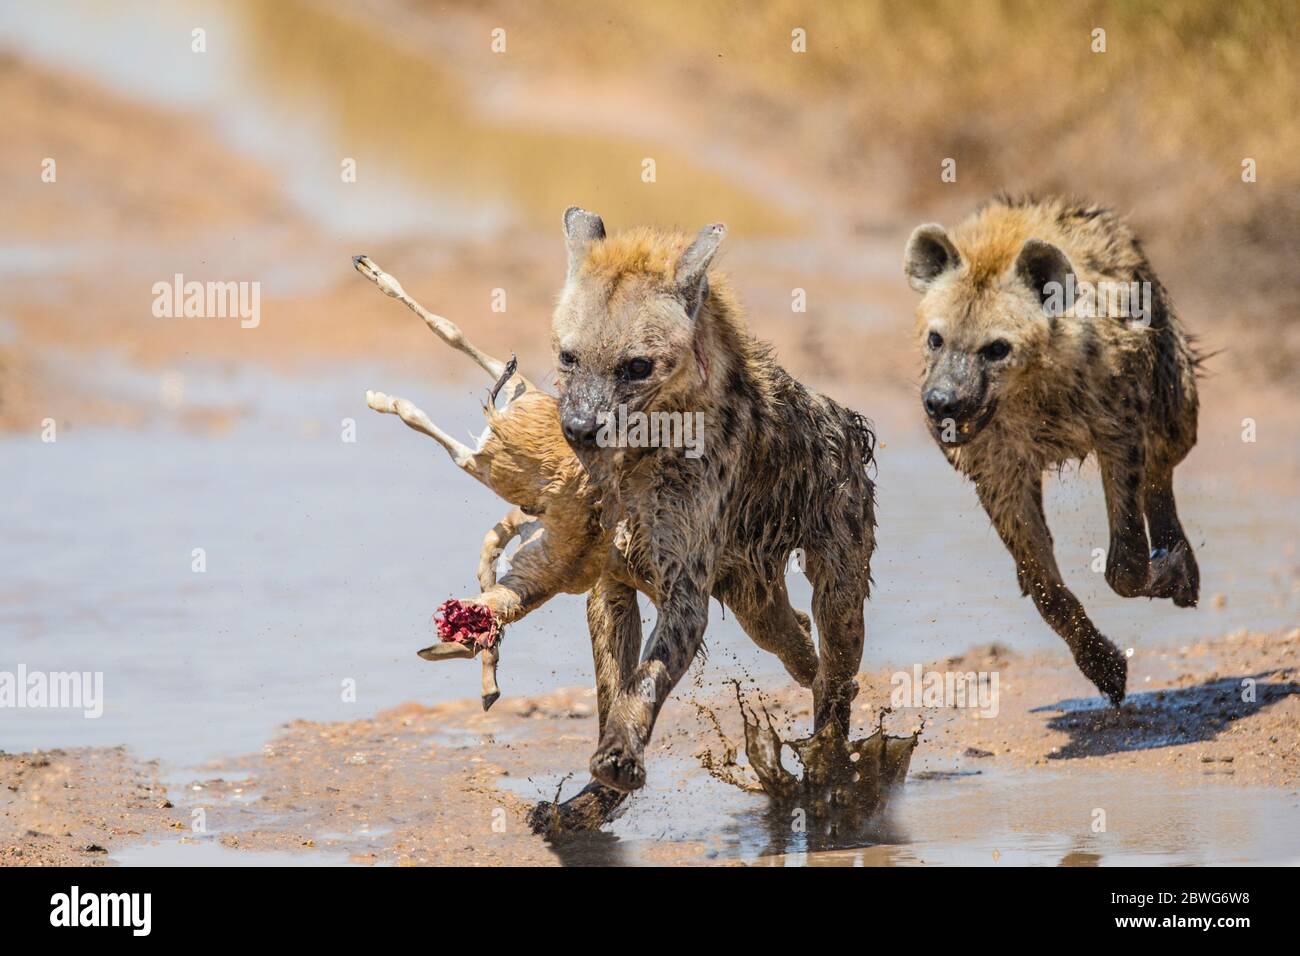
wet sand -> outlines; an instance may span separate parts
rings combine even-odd
[[[145,764],[129,754],[125,748],[84,748],[37,751],[23,754],[0,753],[0,866],[103,865],[109,863],[109,849],[141,840],[163,838],[180,824],[159,778],[157,763]]]
[[[344,723],[293,722],[257,754],[211,763],[196,774],[160,782],[158,765],[141,765],[119,750],[58,751],[1,757],[0,852],[7,864],[210,863],[215,843],[231,861],[337,862],[381,865],[663,863],[689,864],[997,862],[972,846],[999,837],[1008,862],[1092,864],[1140,859],[1203,862],[1300,862],[1300,632],[1237,635],[1137,653],[1132,659],[1133,691],[1118,712],[1102,704],[1062,656],[1024,656],[990,645],[928,666],[999,673],[1000,710],[995,720],[948,708],[900,709],[886,716],[886,727],[902,733],[922,727],[909,781],[864,844],[806,853],[781,822],[766,818],[767,800],[711,778],[701,755],[719,750],[719,738],[696,704],[712,708],[728,736],[739,739],[740,721],[729,686],[685,686],[666,709],[649,752],[648,789],[631,798],[608,832],[550,843],[529,833],[524,818],[532,802],[577,790],[595,738],[594,694],[581,688],[501,701],[485,715],[476,698],[429,706],[412,703]],[[790,733],[808,732],[809,695],[795,686],[750,688]],[[866,729],[889,698],[891,673],[863,674],[854,718]],[[998,798],[1016,833],[999,835],[980,791],[1009,789]],[[1217,834],[1209,824],[1236,801],[1245,833]],[[1111,815],[1106,831],[1095,832],[1091,812],[1101,806]],[[1184,833],[1173,833],[1159,813],[1178,813]],[[1255,680],[1255,701],[1242,701],[1241,681]],[[205,831],[192,829],[196,809],[203,812]],[[1213,808],[1196,802],[1216,793]]]

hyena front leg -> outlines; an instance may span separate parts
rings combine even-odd
[[[853,554],[831,555],[809,552],[807,556],[807,571],[813,587],[813,617],[817,626],[819,642],[819,665],[813,685],[814,733],[832,721],[840,733],[847,736],[850,728],[852,703],[858,691],[855,676],[860,665],[865,637],[864,605],[869,589],[868,572],[864,562]]]
[[[1063,582],[1053,554],[1052,540],[1043,510],[1041,472],[1023,470],[999,482],[977,481],[977,489],[982,504],[1016,562],[1018,579],[1023,594],[1030,596],[1042,617],[1066,643],[1082,673],[1117,705],[1124,697],[1128,665],[1123,653],[1097,630],[1076,598]]]
[[[636,668],[642,637],[640,612],[635,589],[603,575],[588,594],[587,614],[596,674],[599,727],[603,736],[611,707],[620,689]],[[608,820],[627,795],[625,791],[615,789],[593,779],[575,795],[561,804],[540,803],[531,811],[529,819],[534,831],[539,833],[596,829]]]
[[[1143,499],[1143,477],[1145,469],[1145,458],[1140,435],[1098,447],[1097,456],[1102,478],[1108,518],[1109,540],[1105,571],[1106,581],[1117,594],[1126,597],[1135,597],[1147,594],[1150,552],[1144,518]]]
[[[683,573],[673,584],[663,588],[656,625],[652,632],[643,658],[623,684],[611,705],[602,730],[600,743],[590,762],[592,777],[608,786],[624,791],[639,789],[645,782],[644,751],[658,714],[672,689],[684,675],[702,642],[708,615],[708,589]]]
[[[641,620],[636,591],[631,587],[606,575],[598,579],[588,596],[587,617],[591,639],[597,686],[599,733],[603,735],[608,722],[609,715],[620,690],[636,669],[641,649],[642,637]]]
[[[1199,570],[1190,544],[1187,539],[1178,517],[1172,482],[1173,478],[1173,467],[1161,467],[1152,470],[1144,502],[1150,531],[1152,548],[1151,577],[1148,592],[1151,597],[1172,599],[1177,607],[1192,607],[1197,604],[1199,595]]]
[[[756,599],[728,594],[727,606],[732,610],[740,626],[757,646],[776,655],[790,674],[801,686],[811,687],[818,672],[819,657],[811,635],[811,622],[807,615],[792,608],[784,580],[778,579],[768,590],[766,596]]]

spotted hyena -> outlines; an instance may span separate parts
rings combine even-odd
[[[656,716],[702,646],[712,596],[722,601],[757,645],[776,654],[797,682],[813,689],[815,728],[831,722],[847,733],[864,637],[864,610],[874,538],[874,486],[868,475],[875,436],[864,418],[796,382],[744,328],[736,299],[723,276],[709,267],[725,231],[721,225],[708,226],[695,237],[643,228],[608,237],[600,217],[574,207],[563,215],[570,265],[552,324],[562,430],[599,493],[602,523],[615,531],[610,563],[589,596],[588,615],[597,664],[600,740],[590,766],[596,789],[623,793],[645,783],[644,753]],[[701,416],[704,437],[692,448],[611,441],[605,425],[618,411]],[[804,553],[820,647],[814,645],[808,616],[791,608],[784,579],[788,557],[798,548]],[[651,597],[658,619],[642,653],[637,590]]]
[[[1104,578],[1119,595],[1171,598],[1177,606],[1194,606],[1198,599],[1199,570],[1176,511],[1172,472],[1195,444],[1197,424],[1196,352],[1135,236],[1120,218],[1102,207],[1061,199],[1011,199],[999,196],[949,232],[934,223],[916,228],[907,244],[904,267],[912,287],[921,293],[918,330],[926,362],[921,398],[933,434],[951,464],[974,482],[979,499],[1015,560],[1019,582],[1050,626],[1066,641],[1083,673],[1116,704],[1125,696],[1125,656],[1098,631],[1061,579],[1041,501],[1043,471],[1095,453],[1103,482],[1110,531]]]

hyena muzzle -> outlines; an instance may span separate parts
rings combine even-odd
[[[1060,199],[1012,199],[999,196],[949,232],[934,224],[917,227],[908,243],[903,266],[913,288],[922,293],[917,327],[926,359],[922,401],[933,434],[950,463],[974,482],[980,501],[1016,562],[1019,584],[1051,627],[1067,642],[1080,669],[1115,704],[1125,696],[1126,658],[1098,631],[1062,580],[1042,508],[1043,471],[1095,453],[1103,481],[1110,536],[1104,577],[1118,595],[1172,599],[1177,606],[1194,606],[1198,599],[1199,575],[1192,549],[1178,519],[1172,473],[1196,442],[1198,356],[1136,238],[1119,218],[1101,207]]]
[[[640,229],[607,238],[600,217],[574,207],[563,215],[570,265],[552,326],[563,432],[601,494],[601,522],[615,530],[611,559],[589,598],[588,615],[597,670],[600,741],[590,765],[595,789],[628,792],[645,782],[644,751],[661,706],[702,646],[712,595],[726,606],[757,645],[776,654],[796,681],[813,690],[815,727],[831,722],[847,733],[864,639],[864,611],[874,539],[874,486],[868,475],[875,439],[864,418],[794,381],[746,331],[725,278],[709,268],[725,229],[708,226],[695,237]],[[624,439],[606,427],[619,409],[621,414],[702,415],[703,438],[692,450]],[[791,607],[784,580],[788,557],[803,549],[821,652],[813,644],[809,617]],[[648,595],[657,608],[657,621],[642,654],[637,590]]]

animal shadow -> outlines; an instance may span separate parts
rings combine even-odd
[[[1211,740],[1233,723],[1300,692],[1300,683],[1293,681],[1269,681],[1278,671],[1222,678],[1187,687],[1140,692],[1129,695],[1117,709],[1107,705],[1099,698],[1069,699],[1034,709],[1034,713],[1060,711],[1048,721],[1049,728],[1066,732],[1072,739],[1048,758],[1060,760],[1174,746]]]
[[[612,833],[597,830],[589,832],[569,833],[546,838],[548,847],[558,858],[563,867],[598,867],[602,868],[627,866],[632,862],[621,839]]]

